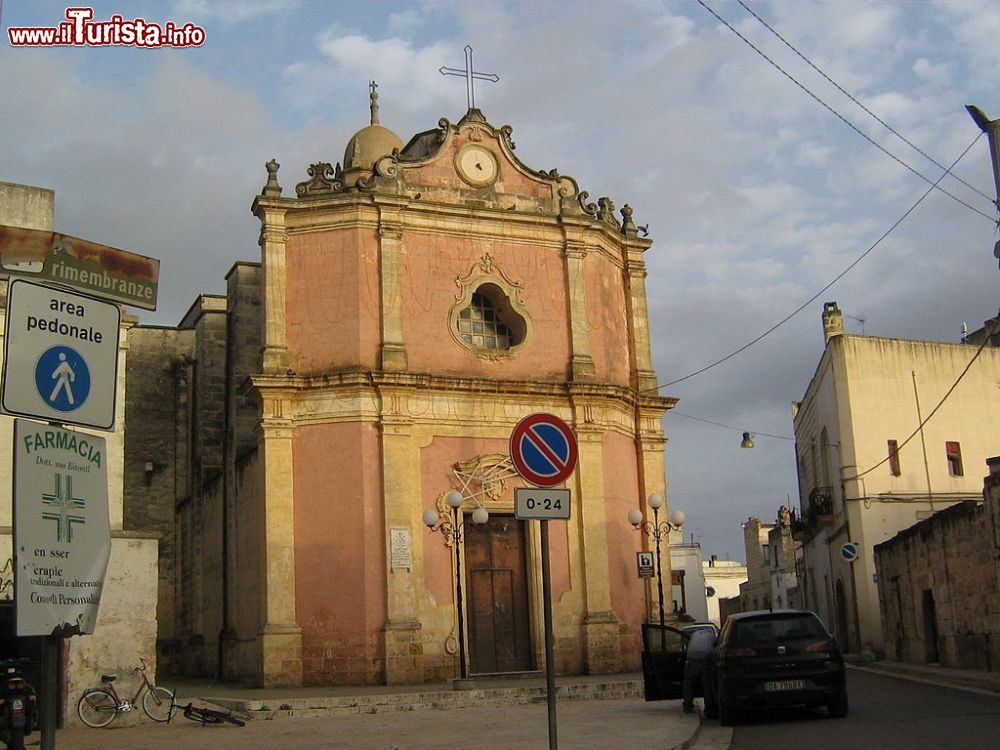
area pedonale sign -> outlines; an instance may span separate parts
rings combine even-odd
[[[143,309],[155,310],[158,285],[159,260],[66,235],[53,232],[0,225],[0,273],[66,286],[106,299]]]

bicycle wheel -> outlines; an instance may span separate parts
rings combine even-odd
[[[83,723],[92,728],[99,728],[108,726],[115,718],[117,714],[117,707],[115,699],[108,691],[98,688],[92,688],[84,691],[79,700],[77,708],[78,714]]]
[[[223,720],[229,723],[239,726],[245,726],[246,722],[230,714],[223,715]]]
[[[174,702],[174,696],[172,692],[166,688],[155,686],[147,691],[143,696],[142,701],[142,707],[147,716],[157,722],[166,722],[170,720],[176,711],[176,706]]]

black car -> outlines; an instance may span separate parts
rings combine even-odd
[[[732,725],[740,709],[795,706],[827,706],[830,717],[843,718],[848,712],[844,661],[837,643],[814,613],[802,610],[776,610],[739,613],[730,616],[721,631],[718,644],[716,680],[720,721],[723,725]]]

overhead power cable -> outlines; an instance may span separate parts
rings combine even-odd
[[[671,416],[674,415],[720,427],[733,430],[738,432],[749,431],[742,428],[737,427],[691,415],[680,412],[675,409],[671,409],[667,414]],[[794,441],[796,438],[780,435],[771,434],[763,432],[748,430],[755,436],[763,436],[790,441]]]
[[[933,181],[892,153],[861,130],[783,68],[728,22],[718,14],[702,0],[697,0],[697,2],[759,55],[804,92],[855,132],[875,147],[912,173],[963,206],[987,219],[992,225],[996,225],[996,218],[984,212],[939,186],[940,179]]]
[[[831,78],[748,6],[743,0],[736,0],[744,9],[802,60],[839,91],[889,131],[937,167],[945,169],[944,165],[939,162],[899,132]],[[953,178],[992,203],[996,202],[994,198],[980,190],[957,175],[952,174]]]
[[[945,172],[871,245],[857,258],[827,284],[802,304],[771,327],[756,337],[725,356],[689,374],[658,386],[656,390],[674,385],[701,374],[730,359],[741,353],[761,340],[777,329],[807,307],[848,273],[866,257],[920,205],[937,186],[969,151],[982,135],[981,131]]]
[[[989,343],[1000,326],[1000,317],[998,317],[988,332],[984,331],[983,341],[969,362],[935,407],[919,424],[911,434],[896,447],[895,454],[917,435],[936,413],[963,379]],[[850,477],[845,477],[842,482],[851,481],[864,476],[886,463],[890,460],[890,456],[886,456],[883,460],[864,471]]]

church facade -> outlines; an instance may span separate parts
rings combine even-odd
[[[251,208],[260,221],[260,263],[236,263],[227,278],[227,295],[200,297],[176,330],[138,326],[129,333],[135,394],[164,394],[129,404],[126,460],[149,466],[148,453],[166,456],[133,491],[174,505],[175,537],[164,546],[172,591],[161,596],[160,659],[179,673],[213,675],[260,686],[419,683],[456,677],[464,654],[469,675],[528,672],[545,667],[539,523],[514,519],[514,487],[523,486],[508,457],[508,438],[519,419],[536,412],[552,412],[572,425],[579,442],[579,465],[566,483],[572,494],[570,519],[549,522],[556,669],[559,674],[609,673],[639,669],[642,622],[647,621],[648,582],[637,577],[635,553],[650,544],[627,520],[627,512],[653,491],[666,495],[662,417],[676,400],[659,395],[651,360],[643,255],[653,243],[638,231],[627,205],[617,214],[608,198],[592,203],[571,177],[533,169],[516,157],[510,127],[493,127],[477,109],[403,142],[380,122],[373,87],[370,124],[350,139],[342,164],[316,163],[288,195],[279,182],[279,164],[269,161],[267,182]],[[457,534],[446,497],[461,493]],[[486,524],[472,524],[471,513],[481,507],[490,513]],[[441,513],[433,529],[423,523],[427,511]]]

